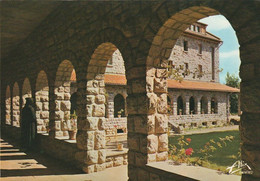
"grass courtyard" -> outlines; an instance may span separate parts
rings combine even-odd
[[[219,137],[222,138],[228,136],[234,136],[234,138],[232,142],[226,141],[227,144],[221,148],[217,147],[216,146],[217,150],[210,154],[213,156],[209,158],[209,162],[202,165],[205,167],[218,170],[225,171],[227,167],[232,165],[235,161],[239,160],[238,155],[240,144],[240,138],[239,131],[225,131],[223,132],[217,132],[198,134],[189,135],[185,135],[184,138],[186,141],[186,138],[191,138],[191,141],[189,145],[184,147],[185,149],[190,148],[194,149],[193,155],[192,153],[191,158],[200,157],[203,155],[197,151],[201,150],[199,149],[204,147],[204,145],[212,139],[215,141],[219,141]],[[181,136],[172,136],[174,137],[169,137],[169,144],[173,145],[177,145],[177,139]]]

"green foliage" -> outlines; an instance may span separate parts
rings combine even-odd
[[[76,111],[74,110],[73,114],[70,114],[70,118],[73,119],[77,119]]]
[[[239,77],[238,77],[234,74],[229,74],[229,72],[227,72],[227,74],[225,78],[226,82],[226,86],[227,85],[231,87],[238,88],[240,87],[240,81]],[[230,112],[233,113],[237,113],[238,111],[238,94],[236,93],[232,93],[230,96]]]
[[[234,74],[230,74],[228,71],[227,74],[225,78],[226,84],[227,85],[231,87],[238,88],[240,87],[240,81],[239,77],[238,77]]]
[[[240,143],[240,137],[238,131],[228,131],[224,132],[220,132],[208,133],[189,135],[183,137],[184,142],[188,137],[193,141],[186,145],[183,146],[193,148],[194,152],[189,158],[188,163],[192,164],[223,171],[224,172],[228,166],[230,166],[236,161],[240,159],[240,152],[238,152]],[[175,136],[173,137],[169,137],[169,145],[173,145],[179,149],[179,140],[181,136]],[[169,146],[169,158],[171,159],[175,157],[175,155],[172,155],[171,148],[174,146]],[[176,158],[172,160],[178,160]]]
[[[122,115],[124,111],[124,109],[120,109],[118,112],[118,115]]]
[[[189,147],[187,146],[189,145],[191,140],[189,139],[184,140],[184,136],[180,136],[177,140],[179,142],[175,145],[169,145],[169,155],[170,159],[174,160],[174,163],[177,165],[183,163],[190,163],[190,157],[193,151],[193,150],[194,149],[190,148],[185,149],[185,147]]]

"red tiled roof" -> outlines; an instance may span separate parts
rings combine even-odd
[[[195,90],[215,91],[222,92],[240,92],[240,90],[236,88],[230,87],[229,86],[218,83],[208,82],[202,82],[190,81],[184,80],[180,82],[175,80],[168,80],[168,88],[180,89]]]
[[[188,30],[186,30],[182,33],[187,34],[194,35],[195,36],[204,38],[220,42],[222,42],[222,40],[218,37],[208,32],[205,33],[207,34],[204,34],[192,31],[193,30],[186,29]]]
[[[126,79],[125,75],[119,75],[105,74],[104,81],[105,79],[105,84],[114,85],[126,85]]]
[[[215,91],[222,92],[240,92],[240,90],[236,88],[230,87],[219,83],[207,82],[190,81],[184,80],[180,82],[175,80],[170,80],[172,79],[168,80],[168,88],[178,89],[193,90]],[[110,85],[126,85],[126,79],[125,75],[119,75],[105,74],[104,81],[105,79],[105,84]]]

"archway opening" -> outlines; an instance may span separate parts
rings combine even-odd
[[[183,100],[181,96],[180,95],[177,99],[177,115],[184,115],[185,113]]]
[[[117,94],[114,99],[114,117],[125,117],[125,101],[124,97],[120,94]]]
[[[201,114],[208,114],[208,102],[207,98],[203,96],[200,101],[201,108],[200,106],[201,110]]]
[[[77,114],[75,109],[75,105],[73,102],[73,112],[72,114],[71,107],[71,95],[77,91],[76,76],[76,72],[73,65],[72,64],[69,60],[65,60],[60,63],[56,73],[55,86],[54,92],[56,96],[55,105],[56,103],[55,116],[55,137],[69,136],[69,132],[70,131],[76,133],[77,129]],[[75,99],[76,95],[75,93],[72,99]],[[70,135],[73,136],[69,139],[73,139],[74,135],[71,135],[72,133]]]
[[[218,103],[216,98],[214,97],[212,98],[211,99],[211,114],[217,114],[218,112]]]
[[[172,117],[171,124],[178,123],[182,121],[188,128],[192,123],[201,126],[201,124],[211,126],[208,122],[218,119],[226,123],[227,119],[227,110],[223,110],[221,118],[214,115],[203,115],[210,113],[210,98],[217,90],[212,88],[213,86],[222,87],[219,83],[219,64],[218,60],[219,48],[221,44],[221,39],[207,32],[206,29],[207,25],[196,21],[207,16],[219,14],[219,12],[208,7],[196,6],[185,9],[175,14],[165,21],[154,38],[147,59],[147,68],[149,71],[154,69],[158,72],[154,74],[148,74],[149,78],[150,79],[154,78],[154,84],[158,84],[156,78],[160,78],[160,82],[163,82],[163,76],[159,77],[158,73],[168,69],[174,73],[173,78],[178,80],[172,80],[168,79],[168,89],[171,89],[172,95],[185,95],[182,110],[186,108],[192,110],[193,103],[187,106],[189,99],[185,99],[194,95],[194,97],[202,97],[202,99],[194,100],[194,109],[198,114],[194,115],[176,116]],[[221,93],[221,98],[223,103],[222,107],[225,107],[227,98],[226,92],[221,92],[221,89],[218,89],[218,97]],[[180,110],[181,101],[180,97],[175,98],[177,105],[177,115],[180,115]],[[151,133],[148,137],[159,134],[162,135],[166,132],[161,131],[159,132]],[[156,94],[164,94],[165,90],[161,89],[160,92],[155,90]],[[153,112],[148,116],[155,115],[156,117],[156,113]],[[158,140],[159,145],[161,140]],[[156,152],[161,153],[160,150]],[[166,155],[165,158],[169,158]]]
[[[88,149],[93,149],[93,152],[97,153],[102,152],[107,152],[106,157],[113,157],[113,153],[120,148],[125,152],[121,152],[126,154],[123,147],[127,146],[126,142],[127,130],[127,121],[126,117],[127,113],[125,104],[126,90],[126,83],[124,63],[123,57],[115,45],[109,42],[101,44],[95,49],[87,68],[87,73],[86,77],[87,83],[87,114],[85,120],[78,119],[79,126],[78,127],[77,142],[79,149],[84,149],[83,145],[87,142],[91,142],[95,143]],[[91,133],[96,134],[98,138],[94,138],[94,140],[90,137],[83,143],[80,138],[85,138],[84,135]],[[103,164],[103,161],[101,161],[96,165]],[[119,113],[122,117],[118,117]],[[123,158],[123,155],[119,156]]]
[[[194,97],[190,97],[189,102],[189,110],[190,114],[196,114],[195,109],[195,102]]]
[[[37,77],[36,84],[36,91],[35,95],[36,103],[36,110],[37,128],[37,132],[40,133],[48,133],[49,129],[49,90],[48,81],[46,73],[42,70],[43,71],[40,71]]]

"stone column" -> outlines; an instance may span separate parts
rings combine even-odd
[[[239,92],[238,95],[238,115],[241,116],[242,114],[241,107],[240,94]]]
[[[147,163],[167,160],[168,156],[168,138],[167,131],[168,127],[167,104],[167,83],[165,75],[167,76],[166,69],[161,69],[149,68],[146,73],[146,78],[141,76],[144,70],[139,67],[137,68],[133,68],[128,71],[129,75],[133,75],[136,77],[132,80],[128,78],[128,86],[131,88],[128,91],[127,103],[128,107],[128,144],[129,148],[128,155],[128,172],[129,180],[149,180],[149,173],[145,169]]]
[[[60,106],[58,101],[56,101],[56,97],[57,97],[54,92],[54,84],[51,80],[50,82],[49,97],[49,135],[52,139],[53,138],[63,135],[62,134],[60,127],[60,121],[57,121],[55,120],[56,116],[56,111],[58,111]]]
[[[199,98],[198,97],[196,104],[196,108],[197,110],[196,109],[197,114],[201,114],[201,103]]]
[[[103,124],[105,121],[105,86],[103,78],[94,80],[89,80],[87,83],[86,91],[84,91],[84,84],[81,82],[79,85],[78,90],[79,100],[78,104],[79,108],[78,107],[77,113],[79,114],[78,119],[77,145],[79,150],[76,154],[76,158],[80,163],[82,168],[86,173],[90,173],[103,170],[107,167],[105,163],[106,159],[106,152],[105,147],[106,145],[105,132]],[[86,101],[84,101],[84,96],[85,98]]]
[[[108,108],[108,118],[114,118],[114,94],[112,93],[108,93],[108,104],[107,102]]]
[[[229,120],[230,114],[230,95],[231,94],[227,93],[227,100],[226,104],[227,104],[226,114],[227,118],[227,122],[231,121]]]
[[[241,156],[242,160],[246,162],[250,166],[252,170],[252,174],[242,174],[242,181],[253,181],[260,180],[260,118],[260,89],[259,68],[260,68],[258,52],[259,44],[252,44],[247,44],[240,47],[240,55],[242,62],[241,61],[240,72],[241,81],[240,85],[241,103],[241,108],[242,114],[240,124],[240,133],[242,142],[241,151]]]
[[[211,99],[210,98],[207,98],[208,100],[207,99],[208,103],[207,101],[208,114],[211,114]]]
[[[173,96],[173,115],[175,115],[176,117],[177,113],[177,97],[175,96]]]
[[[184,100],[185,114],[188,115],[189,115],[190,110],[189,103],[189,96],[185,96],[184,99]]]

